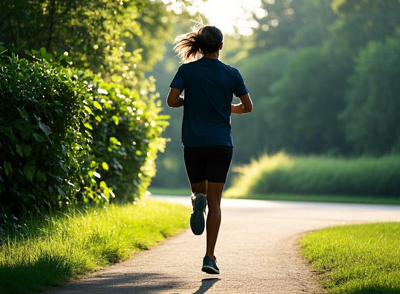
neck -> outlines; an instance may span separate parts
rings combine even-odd
[[[204,57],[207,58],[214,59],[218,59],[219,57],[219,52],[217,51],[218,52],[208,53],[204,54]]]

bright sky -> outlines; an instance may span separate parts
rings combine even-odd
[[[257,27],[258,23],[253,18],[254,13],[259,18],[266,16],[267,12],[261,8],[261,0],[209,0],[205,1],[201,0],[191,0],[193,7],[188,9],[191,14],[195,15],[199,12],[203,14],[208,18],[209,22],[208,24],[214,25],[221,29],[223,33],[231,35],[235,33],[234,27],[237,27],[237,32],[242,35],[248,35],[252,34],[253,28]],[[180,9],[181,3],[180,1],[163,0],[163,1],[170,2],[173,10]]]

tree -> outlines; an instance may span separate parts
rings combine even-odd
[[[346,134],[346,138],[357,153],[366,153],[374,155],[380,155],[394,151],[399,153],[400,149],[400,86],[399,82],[400,78],[400,32],[394,37],[389,37],[384,41],[371,41],[366,48],[362,50],[357,60],[354,73],[349,80],[349,87],[346,93],[346,100],[347,106],[341,115],[341,119],[345,125]]]
[[[285,71],[292,61],[295,55],[292,51],[286,48],[278,48],[263,53],[252,55],[241,62],[238,66],[242,74],[255,106],[253,111],[250,115],[242,116],[232,116],[232,130],[235,145],[239,146],[234,153],[235,161],[246,162],[252,157],[260,155],[267,150],[270,151],[278,149],[276,142],[272,137],[276,130],[276,125],[269,123],[271,99],[271,90],[274,84],[281,79]],[[248,131],[251,127],[251,132]]]
[[[71,0],[67,1],[49,0],[41,0],[33,1],[21,0],[8,2],[4,1],[0,2],[0,17],[2,21],[0,28],[0,40],[10,51],[18,54],[23,58],[25,49],[39,49],[44,46],[48,52],[57,57],[63,54],[68,54],[72,59],[74,67],[88,69],[101,76],[107,81],[122,82],[135,86],[143,76],[143,71],[149,69],[162,55],[164,49],[163,44],[165,38],[171,31],[178,16],[172,11],[166,11],[167,5],[160,1],[139,0],[125,1],[119,1],[103,0],[99,1],[89,0]]]
[[[255,33],[256,46],[252,52],[258,52],[284,46],[287,47],[298,47],[315,46],[320,44],[330,36],[328,26],[334,22],[337,17],[330,8],[331,0],[298,0],[294,1],[288,0],[263,0],[263,7],[267,12],[267,16],[258,20],[259,28]]]

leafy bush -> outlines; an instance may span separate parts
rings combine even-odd
[[[157,116],[160,108],[155,101],[157,97],[153,80],[149,79],[141,83],[141,89],[132,90],[117,84],[101,82],[93,83],[93,91],[95,109],[91,113],[93,118],[88,126],[92,130],[93,142],[90,149],[93,156],[93,166],[101,167],[102,185],[105,183],[113,189],[104,189],[107,200],[115,193],[118,201],[133,201],[135,195],[141,195],[146,191],[151,179],[155,174],[155,167],[154,163],[157,151],[163,148],[165,144],[164,139],[161,138],[161,134],[167,124],[164,116]]]
[[[156,102],[154,80],[144,80],[138,89],[127,89],[120,85],[109,83],[99,80],[90,72],[84,72],[64,68],[59,64],[37,59],[31,62],[25,59],[20,59],[14,55],[10,57],[0,54],[0,91],[1,95],[0,112],[0,220],[9,224],[15,222],[9,217],[56,208],[71,203],[96,203],[108,201],[116,194],[119,201],[131,201],[143,194],[155,173],[154,162],[157,151],[164,147],[164,141],[160,136],[166,124],[165,117],[158,116],[159,106]],[[50,61],[51,56],[43,49],[32,53]]]
[[[237,169],[239,175],[235,178],[231,189],[227,191],[227,195],[236,196],[243,196],[251,193],[258,194],[280,193],[299,194],[359,195],[400,197],[400,157],[395,155],[378,158],[364,157],[351,159],[313,156],[302,157],[298,156],[292,157],[282,153],[271,156],[265,155],[246,166]]]
[[[82,122],[87,115],[83,104],[88,98],[88,94],[83,84],[73,80],[71,72],[59,66],[53,66],[46,61],[37,60],[30,62],[25,59],[20,59],[16,56],[8,57],[0,54],[0,91],[1,95],[0,114],[0,192],[1,212],[18,215],[25,211],[31,212],[56,207],[60,204],[74,201],[84,179],[81,164],[86,158],[85,147],[89,135],[82,129]]]

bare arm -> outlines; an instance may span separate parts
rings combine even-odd
[[[249,113],[251,112],[253,108],[253,104],[249,94],[242,95],[244,96],[239,97],[240,103],[231,105],[231,110],[232,114],[242,114]]]
[[[180,96],[181,92],[182,91],[176,88],[172,87],[171,86],[167,99],[167,105],[170,107],[175,108],[183,106],[184,102],[184,101],[183,97]]]

